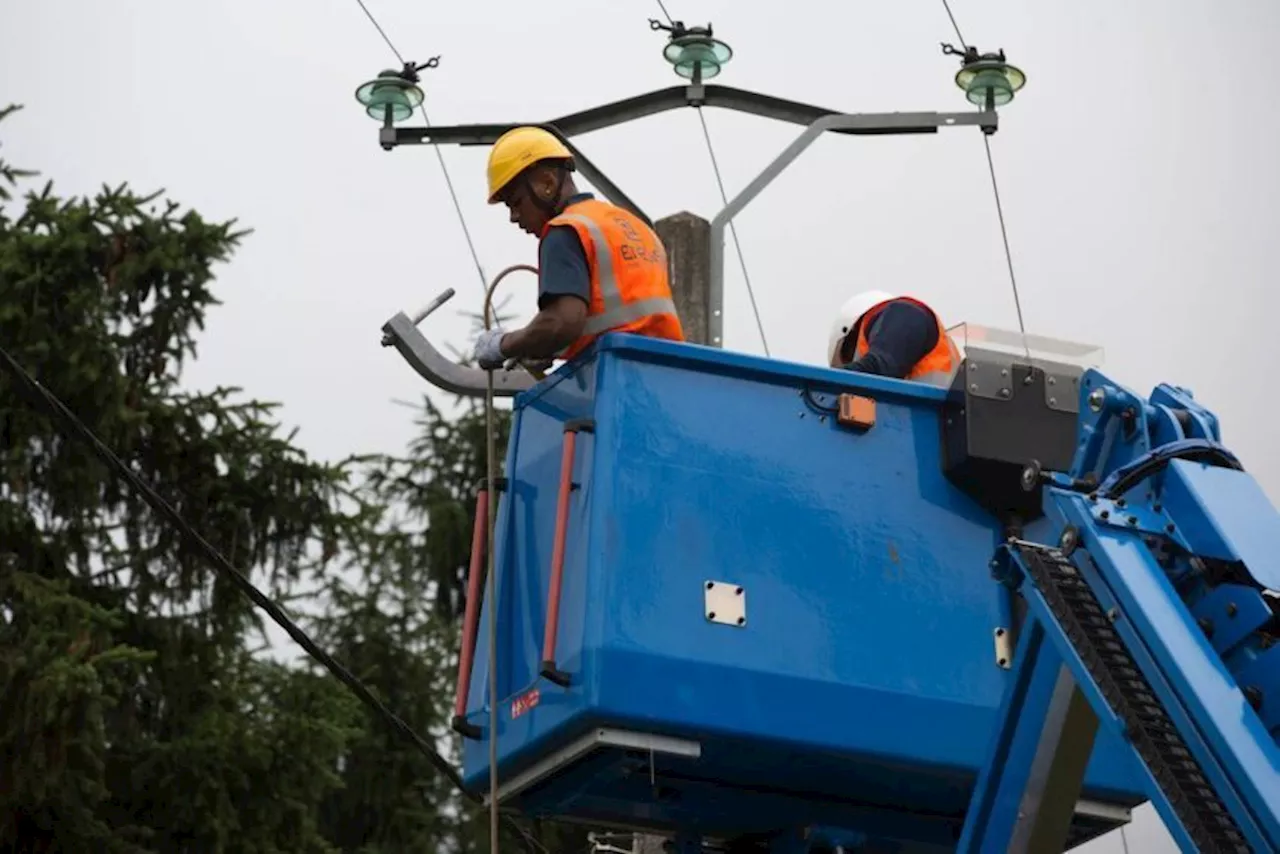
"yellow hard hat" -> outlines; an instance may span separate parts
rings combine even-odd
[[[532,164],[545,159],[559,159],[572,160],[572,154],[556,136],[541,128],[525,126],[515,128],[503,134],[493,145],[489,156],[487,170],[490,205],[498,202],[497,196],[508,183]]]

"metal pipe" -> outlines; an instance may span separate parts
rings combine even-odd
[[[497,650],[497,607],[494,545],[495,533],[495,508],[497,501],[489,500],[486,507],[487,527],[487,598],[489,605],[488,636],[489,695],[488,700],[489,713],[488,744],[489,771],[490,853],[499,853],[499,822],[497,748],[498,735]],[[496,444],[494,417],[494,369],[486,370],[487,378],[485,405],[486,427],[486,492],[493,497],[495,488]],[[527,270],[537,274],[538,268],[523,264],[509,266],[497,274],[485,293],[482,320],[486,331],[492,328],[492,299],[497,286],[507,275],[518,270]]]
[[[472,738],[478,737],[478,728],[468,725],[465,718],[475,647],[481,592],[482,561],[485,555],[485,520],[488,514],[488,489],[481,489],[477,496],[467,583],[467,598],[464,615],[463,636],[458,669],[453,726],[455,731]]]
[[[562,455],[549,583],[546,620],[544,634],[540,674],[552,681],[563,686],[568,684],[568,676],[556,667],[556,648],[558,629],[559,610],[562,586],[564,557],[567,533],[569,506],[576,441],[576,431],[566,424]]]
[[[831,114],[816,119],[710,221],[710,345],[717,347],[723,346],[723,323],[724,231],[731,220],[823,133],[830,131],[861,135],[885,135],[935,133],[940,127],[975,126],[992,133],[998,126],[998,115],[993,111],[945,113],[930,112],[906,113]]]

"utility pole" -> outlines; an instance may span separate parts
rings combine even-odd
[[[710,221],[689,212],[685,211],[659,219],[654,225],[667,253],[670,283],[685,337],[688,342],[704,345],[710,344],[712,307],[711,299],[710,252]]]

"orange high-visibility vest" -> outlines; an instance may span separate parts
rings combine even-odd
[[[869,349],[866,332],[875,317],[892,302],[900,300],[910,302],[926,310],[937,324],[938,338],[933,349],[913,365],[904,379],[945,387],[949,386],[961,360],[959,352],[935,312],[924,303],[911,297],[902,297],[892,300],[887,300],[872,307],[861,318],[853,359],[861,358]]]
[[[543,237],[551,227],[567,225],[575,229],[584,248],[590,272],[590,300],[587,322],[580,336],[558,355],[569,360],[605,332],[618,331],[677,341],[685,341],[670,289],[666,254],[658,235],[638,217],[621,207],[595,199],[587,199],[569,206],[544,226]]]

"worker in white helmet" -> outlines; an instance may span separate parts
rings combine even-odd
[[[842,306],[829,334],[828,361],[831,367],[943,386],[949,386],[961,360],[959,351],[934,311],[917,299],[874,290],[857,294]]]

